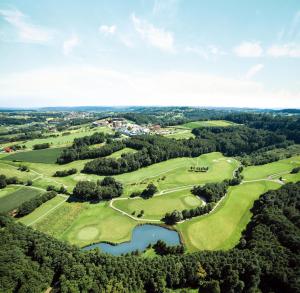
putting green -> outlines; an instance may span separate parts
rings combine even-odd
[[[83,228],[78,232],[77,237],[80,240],[84,241],[88,240],[87,241],[95,239],[98,235],[99,234],[99,230],[95,227],[91,226],[88,226]]]

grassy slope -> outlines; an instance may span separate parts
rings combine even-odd
[[[187,190],[176,191],[168,194],[156,196],[150,199],[145,200],[141,198],[132,199],[128,200],[120,200],[114,202],[114,206],[130,214],[134,211],[136,212],[135,215],[136,215],[142,210],[144,210],[144,214],[143,218],[150,219],[161,219],[163,215],[167,212],[171,212],[176,209],[179,210],[194,208],[202,204],[202,201],[197,197],[191,194],[189,189],[185,189]]]
[[[42,191],[37,189],[32,188],[23,186],[16,189],[12,189],[12,193],[9,193],[4,196],[0,198],[0,212],[7,212],[12,210],[16,208],[22,204],[24,202],[42,193]]]
[[[266,178],[271,175],[277,174],[277,178],[289,172],[291,169],[300,165],[300,156],[295,156],[290,158],[271,163],[259,166],[250,166],[245,169],[243,173],[245,181],[246,180],[254,180],[262,178]]]
[[[59,134],[59,136],[55,137],[51,137],[35,139],[27,141],[22,141],[10,143],[1,144],[0,147],[3,147],[15,144],[19,144],[24,145],[29,149],[31,149],[35,144],[39,144],[49,142],[51,145],[51,147],[63,147],[71,145],[75,137],[76,138],[77,138],[93,134],[93,133],[97,132],[112,133],[111,129],[107,127],[99,127],[90,129],[89,127],[84,126],[79,129],[70,131],[71,133],[68,135],[62,135],[62,133],[67,132],[67,131],[56,133],[54,134]]]
[[[211,120],[209,121],[197,121],[191,122],[181,125],[181,127],[187,128],[191,129],[201,127],[215,127],[213,126],[221,127],[225,127],[229,126],[236,125],[235,123],[229,121],[219,120]]]
[[[11,161],[17,160],[18,161],[22,161],[36,163],[54,164],[64,148],[47,148],[49,149],[36,150],[21,152],[17,152],[2,158],[2,160]]]
[[[54,211],[55,207],[60,205],[61,203],[65,201],[65,198],[60,196],[56,196],[43,204],[28,215],[19,219],[20,222],[26,225],[30,225],[42,218],[49,213],[50,215],[50,210],[53,211]]]
[[[116,243],[130,240],[132,230],[138,224],[134,221],[109,208],[107,202],[97,203],[99,204],[79,203],[69,203],[67,202],[63,204],[53,212],[33,225],[33,227],[58,238],[80,246],[84,246],[95,242],[106,241],[116,242]]]
[[[133,153],[137,152],[137,151],[131,148],[127,148],[127,147],[123,149],[115,152],[108,156],[106,157],[110,158],[114,158],[117,159],[121,157],[122,154],[129,153]]]
[[[1,162],[0,160],[0,174],[3,174],[8,177],[12,177],[16,176],[19,179],[25,181],[30,180],[28,179],[32,180],[37,177],[37,176],[38,175],[31,171],[27,172],[25,172],[19,171],[17,167],[15,167],[20,164],[15,164],[16,166],[10,165],[9,163],[11,162],[5,163],[7,162]]]
[[[204,250],[209,250],[230,249],[239,241],[242,230],[245,228],[251,217],[251,213],[250,210],[255,200],[263,193],[270,189],[280,188],[280,185],[276,183],[265,181],[259,181],[261,182],[246,183],[235,187],[231,187],[227,196],[216,209],[214,212],[208,215],[192,219],[176,226],[181,233],[183,237],[185,244],[189,251]]]

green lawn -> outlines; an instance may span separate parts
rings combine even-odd
[[[82,203],[71,203],[65,202],[52,213],[51,213],[33,225],[34,228],[76,245],[81,246],[85,246],[89,244],[104,241],[108,241],[118,243],[130,240],[132,231],[137,224],[137,222],[119,213],[108,207],[108,203],[104,202],[96,204]]]
[[[186,123],[180,126],[182,127],[192,129],[202,127],[225,127],[229,126],[238,125],[234,123],[229,121],[221,120],[209,120],[207,121],[197,121]]]
[[[20,222],[26,225],[31,225],[38,222],[41,219],[45,216],[49,214],[50,216],[50,213],[55,211],[55,207],[59,207],[65,200],[65,198],[61,196],[57,196],[44,203],[36,209],[31,213],[30,214],[25,216],[18,220]]]
[[[281,160],[267,164],[259,166],[250,166],[245,169],[243,173],[244,177],[244,180],[254,180],[263,178],[267,178],[269,176],[276,175],[277,178],[287,173],[289,173],[289,171],[295,167],[300,166],[300,156],[295,156],[290,158]]]
[[[202,205],[202,201],[197,197],[190,193],[190,188],[187,189],[156,196],[146,200],[141,198],[137,198],[124,200],[120,200],[114,201],[113,205],[118,208],[130,214],[135,211],[135,217],[142,210],[144,210],[144,214],[143,218],[148,219],[156,219],[160,220],[167,212],[171,212],[176,209],[179,210],[190,209]]]
[[[2,158],[2,160],[11,161],[22,161],[36,163],[54,164],[64,148],[47,148],[49,149],[45,149],[28,151],[17,152]]]
[[[11,190],[12,192],[0,197],[0,213],[3,212],[8,212],[18,207],[24,202],[42,193],[42,191],[40,190],[28,187],[22,186],[23,187],[13,188]]]
[[[261,181],[259,182],[246,183],[235,187],[231,187],[227,196],[216,209],[215,211],[208,215],[194,218],[181,224],[177,224],[176,228],[179,230],[183,237],[185,245],[189,251],[206,250],[212,250],[229,249],[233,247],[238,243],[242,231],[244,230],[252,215],[250,210],[255,200],[259,198],[260,195],[270,189],[275,189],[280,187],[280,184],[267,181]]]
[[[11,162],[7,162],[7,163],[3,161],[3,163],[0,159],[0,174],[4,174],[7,177],[16,177],[19,179],[24,181],[31,180],[35,179],[38,175],[35,173],[31,171],[27,172],[23,172],[19,170],[18,170],[17,166],[20,164],[16,164],[16,166],[12,165],[14,164],[11,165]]]

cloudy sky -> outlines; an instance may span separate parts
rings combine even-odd
[[[87,105],[168,105],[262,107],[274,108],[291,107],[300,107],[300,0],[251,0],[246,1],[234,0],[112,0],[108,1],[94,0],[79,1],[69,0],[8,0],[0,0],[0,107],[64,106]]]

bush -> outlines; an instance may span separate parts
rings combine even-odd
[[[43,143],[41,144],[37,144],[33,145],[33,149],[36,150],[45,149],[50,147],[50,144],[48,143]]]
[[[53,176],[54,177],[64,177],[75,174],[77,173],[77,169],[73,168],[71,169],[59,171],[56,171]]]
[[[156,186],[152,183],[151,183],[146,187],[147,188],[143,190],[141,194],[142,197],[147,199],[148,198],[152,197],[158,190]]]

